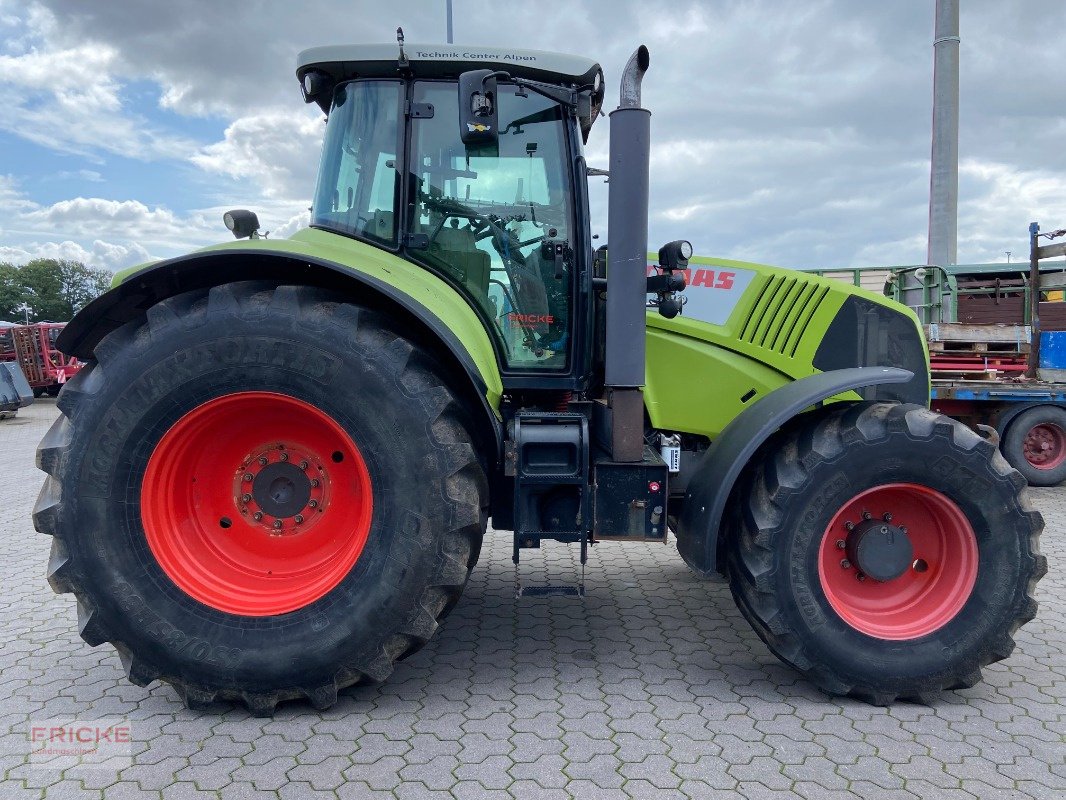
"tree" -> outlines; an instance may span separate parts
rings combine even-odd
[[[18,283],[22,290],[21,302],[29,307],[31,321],[68,321],[82,307],[108,289],[111,281],[111,274],[105,270],[88,266],[76,261],[50,259],[35,259],[17,268]],[[2,274],[0,274],[0,286],[2,286]]]
[[[0,262],[0,319],[15,322],[25,321],[27,315],[31,321],[67,321],[81,308],[108,289],[111,281],[111,274],[106,270],[90,267],[75,261],[48,259],[35,259],[21,266]]]
[[[20,282],[18,268],[8,263],[0,263],[0,320],[15,322],[23,319],[23,307],[25,291]]]

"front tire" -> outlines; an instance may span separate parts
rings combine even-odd
[[[829,693],[857,696],[882,705],[899,698],[925,699],[944,689],[969,687],[981,679],[981,667],[1007,657],[1014,649],[1013,632],[1037,613],[1032,591],[1047,566],[1036,545],[1044,521],[1029,504],[1022,479],[987,441],[957,422],[914,405],[859,404],[829,410],[806,426],[794,426],[762,450],[739,497],[741,505],[726,557],[730,585],[740,610],[773,652]]]
[[[466,415],[429,356],[396,330],[387,318],[316,289],[241,282],[174,297],[150,308],[145,319],[114,331],[97,346],[94,359],[65,385],[59,400],[61,415],[38,449],[38,466],[49,474],[33,516],[37,530],[54,536],[48,579],[55,590],[77,595],[80,634],[91,645],[114,644],[131,681],[144,686],[156,678],[171,683],[190,707],[218,700],[241,700],[257,715],[270,715],[279,701],[305,696],[319,709],[336,702],[338,689],[362,681],[382,681],[392,672],[394,662],[421,648],[458,599],[478,555],[486,520],[487,482],[469,436]]]

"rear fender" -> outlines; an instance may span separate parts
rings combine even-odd
[[[690,567],[700,574],[708,576],[719,570],[717,556],[719,530],[729,497],[737,480],[758,448],[779,428],[802,411],[843,392],[876,385],[906,382],[914,376],[912,372],[897,368],[864,367],[828,371],[797,380],[771,392],[736,417],[713,442],[695,468],[689,481],[677,532],[679,552]]]
[[[307,285],[330,289],[351,297],[353,301],[382,308],[401,320],[401,330],[419,333],[421,340],[432,344],[454,389],[469,408],[491,470],[498,465],[502,448],[502,431],[496,407],[499,401],[499,375],[486,375],[459,337],[441,318],[409,294],[379,278],[334,262],[302,253],[290,253],[254,248],[229,248],[203,251],[158,263],[132,275],[82,309],[61,333],[56,344],[61,351],[84,360],[92,358],[96,345],[111,331],[143,317],[150,307],[163,300],[182,293],[243,280],[267,281],[287,285]]]

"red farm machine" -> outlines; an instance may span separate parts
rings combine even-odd
[[[27,325],[14,325],[0,328],[0,362],[17,362],[28,382],[36,398],[46,394],[53,397],[57,396],[63,385],[78,372],[82,365],[77,358],[65,355],[57,349],[56,342],[66,323],[41,322]]]

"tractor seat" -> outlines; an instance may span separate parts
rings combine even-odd
[[[448,264],[450,275],[466,285],[470,291],[479,297],[487,297],[491,265],[491,260],[488,253],[477,248],[473,232],[467,229],[445,226],[439,232],[429,251],[437,258]]]

